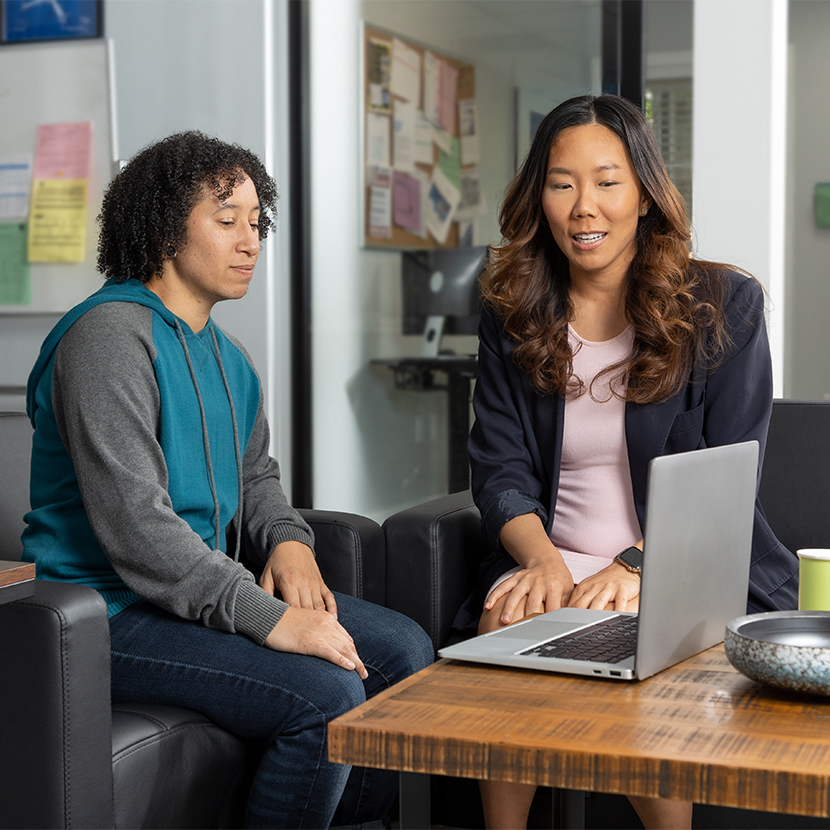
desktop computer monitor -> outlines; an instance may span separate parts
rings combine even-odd
[[[404,252],[402,266],[403,306],[403,334],[423,334],[422,357],[439,356],[443,334],[477,334],[481,304],[478,280],[485,270],[488,250],[487,245],[455,248],[431,249]]]

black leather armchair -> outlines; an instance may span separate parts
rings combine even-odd
[[[390,516],[383,525],[387,548],[387,605],[417,620],[430,635],[437,650],[448,642],[451,624],[462,602],[476,586],[478,564],[484,552],[479,513],[469,491],[446,496]],[[790,549],[830,546],[830,403],[776,400],[773,407],[759,496],[768,520],[776,535]],[[432,823],[466,827],[482,826],[475,790],[462,780],[445,781],[432,777]],[[825,822],[706,807],[695,811],[695,824],[699,827],[828,827]],[[610,813],[606,810],[607,798],[588,799],[585,814],[588,825],[609,828],[639,825],[624,823],[629,820],[637,821],[626,800],[618,797]],[[568,810],[582,810],[571,801]],[[614,823],[623,814],[623,823]]]
[[[39,581],[33,597],[0,605],[0,828],[197,828],[242,826],[248,786],[262,747],[232,736],[199,714],[174,707],[151,705],[110,705],[109,631],[105,604],[97,591],[77,585]],[[319,511],[301,511],[316,533],[320,568],[332,589],[385,604],[385,546],[381,528],[370,519],[350,514]],[[31,426],[23,413],[0,413],[0,560],[19,560],[24,514],[27,510]]]
[[[461,604],[476,586],[478,563],[484,551],[484,542],[480,527],[480,515],[468,490],[406,509],[388,518],[383,525],[388,553],[387,605],[415,619],[431,636],[436,649],[447,644],[451,624]],[[790,550],[809,547],[824,547],[830,544],[830,402],[808,402],[776,400],[773,405],[760,490],[760,498],[768,521],[782,543]]]

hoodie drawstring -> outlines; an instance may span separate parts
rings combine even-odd
[[[209,441],[207,422],[202,398],[184,333],[179,321],[177,318],[175,322],[178,335],[181,342],[200,410],[206,462],[211,490],[214,503],[215,535],[214,549],[221,550],[219,542],[221,530],[220,517],[220,508],[213,470]],[[210,332],[218,365],[229,403],[233,432],[238,484],[238,500],[234,560],[238,562],[241,549],[241,529],[244,498],[243,493],[242,462],[237,421],[232,397],[222,361],[216,336],[212,326],[209,326]]]

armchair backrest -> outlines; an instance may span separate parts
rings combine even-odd
[[[780,541],[793,552],[800,548],[830,547],[830,402],[807,402],[784,400],[776,400],[773,405],[759,494],[761,504],[770,526]]]
[[[462,491],[403,510],[386,519],[383,525],[386,542],[386,605],[417,621],[431,638],[436,650],[448,643],[451,632],[451,625],[463,602],[476,586],[481,558],[486,550],[482,535],[480,515],[469,491]]]
[[[29,509],[29,487],[30,461],[33,431],[27,415],[21,412],[0,412],[0,560],[17,561],[22,553],[21,534],[25,526],[23,517]]]

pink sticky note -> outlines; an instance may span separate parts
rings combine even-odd
[[[70,123],[42,124],[37,127],[33,179],[84,179],[89,178],[92,142],[92,121]]]
[[[394,171],[394,189],[393,193],[394,219],[395,224],[411,231],[419,231],[421,223],[421,192],[419,180],[399,171]]]

